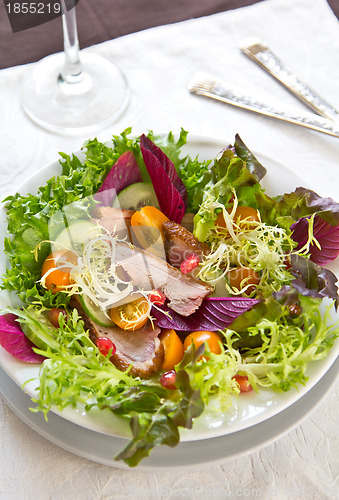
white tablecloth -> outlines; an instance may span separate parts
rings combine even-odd
[[[248,37],[260,37],[323,96],[339,109],[339,24],[325,0],[266,0],[256,5],[199,19],[153,29],[130,35],[87,49],[107,57],[119,65],[126,75],[130,85],[132,98],[127,110],[118,122],[96,135],[104,140],[132,125],[134,133],[150,130],[159,131],[179,130],[181,126],[193,134],[208,136],[231,142],[237,132],[250,148],[277,160],[297,173],[321,195],[339,199],[339,139],[257,115],[191,95],[187,92],[187,83],[196,71],[205,71],[247,91],[263,96],[271,96],[290,105],[303,107],[297,100],[239,51],[239,43]],[[41,437],[29,428],[0,400],[0,500],[36,499],[57,500],[73,498],[82,500],[124,498],[131,498],[131,488],[140,488],[140,498],[207,498],[214,485],[220,485],[230,498],[252,497],[288,499],[305,498],[338,498],[339,494],[336,484],[338,473],[338,389],[334,388],[315,411],[298,426],[273,443],[235,460],[206,465],[194,470],[158,472],[117,469],[91,462],[65,451]],[[36,127],[21,111],[19,99],[19,81],[30,67],[22,66],[0,71],[0,191],[1,199],[43,166],[57,157],[57,152],[78,149],[87,137],[72,138],[54,135]],[[186,489],[187,485],[202,486],[202,490]]]

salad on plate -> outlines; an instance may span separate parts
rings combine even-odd
[[[182,129],[179,135],[158,136],[151,132],[135,138],[128,129],[107,144],[94,139],[86,142],[81,155],[60,154],[61,171],[33,194],[13,194],[4,200],[8,230],[4,245],[9,262],[0,287],[19,298],[17,307],[7,306],[0,318],[0,346],[23,363],[36,363],[40,365],[32,410],[48,414],[49,410],[83,406],[87,412],[106,409],[130,423],[131,439],[115,458],[134,467],[158,445],[176,446],[180,439],[180,428],[191,429],[194,421],[207,409],[224,413],[245,393],[264,390],[283,392],[307,383],[309,365],[326,357],[336,342],[339,332],[339,323],[333,321],[339,302],[336,275],[324,266],[339,256],[339,203],[300,186],[292,192],[270,197],[260,183],[267,171],[237,134],[233,145],[228,145],[213,159],[206,161],[180,153],[187,140],[187,132]]]

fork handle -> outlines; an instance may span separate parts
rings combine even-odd
[[[302,102],[316,113],[324,117],[339,120],[339,112],[329,103],[324,99],[283,62],[278,58],[266,44],[266,43],[259,39],[254,38],[243,42],[240,46],[241,51],[249,57],[276,79],[291,92]]]
[[[199,73],[193,76],[188,86],[190,92],[196,94],[208,97],[251,111],[309,128],[332,136],[339,137],[339,122],[335,122],[312,113],[289,107],[282,107],[273,103],[263,102],[252,96],[244,94],[240,91],[227,87],[224,83],[213,78],[208,75]]]

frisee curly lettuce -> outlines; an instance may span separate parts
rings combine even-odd
[[[149,177],[140,151],[139,138],[130,137],[131,128],[127,128],[121,134],[112,137],[112,146],[94,139],[87,141],[83,147],[84,160],[74,155],[60,154],[61,174],[53,177],[37,190],[36,194],[29,193],[24,195],[17,193],[6,198],[3,203],[7,213],[8,235],[5,240],[5,251],[10,261],[2,280],[1,288],[16,293],[24,303],[33,303],[48,307],[68,306],[70,296],[60,293],[55,295],[39,284],[42,263],[51,251],[50,240],[57,235],[50,234],[49,220],[54,219],[54,228],[58,229],[58,218],[62,217],[64,207],[72,205],[71,216],[67,216],[67,224],[90,218],[92,209],[96,206],[93,196],[99,189],[111,168],[120,156],[127,151],[131,151],[138,163],[143,179],[147,181]],[[178,169],[192,161],[187,157],[181,158],[180,149],[186,142],[187,132],[182,129],[177,140],[171,132],[166,136],[155,136],[151,130],[147,136],[163,149],[164,153],[170,158]],[[35,258],[34,248],[40,244],[37,261]],[[62,228],[66,222],[62,220]]]
[[[75,308],[68,316],[67,321],[62,314],[59,319],[60,329],[54,328],[44,318],[45,310],[31,307],[21,310],[9,310],[17,315],[21,324],[26,328],[34,332],[34,341],[42,347],[33,350],[46,358],[41,366],[38,380],[37,395],[32,401],[38,405],[31,410],[44,412],[45,418],[53,406],[61,410],[68,406],[75,408],[79,404],[84,405],[88,412],[91,408],[108,409],[130,422],[132,437],[129,443],[115,458],[124,460],[129,466],[136,466],[156,446],[163,444],[174,446],[180,441],[179,427],[191,428],[194,419],[203,412],[204,406],[199,390],[192,387],[188,375],[185,370],[193,362],[191,358],[182,363],[177,373],[176,383],[177,391],[171,391],[162,387],[157,379],[144,380],[130,376],[128,372],[121,372],[102,354],[90,339]],[[198,355],[204,350],[202,345]]]
[[[278,290],[284,285],[290,283],[293,278],[286,265],[286,259],[293,251],[296,245],[290,236],[289,231],[277,226],[271,226],[260,221],[251,222],[250,227],[246,228],[246,224],[242,222],[241,228],[234,215],[239,202],[235,193],[232,212],[227,212],[224,205],[208,194],[201,206],[195,220],[195,234],[209,244],[210,252],[203,257],[199,270],[199,278],[208,283],[215,284],[225,277],[232,267],[251,267],[255,272],[260,273],[260,282],[253,293],[266,297],[273,292]],[[230,286],[225,279],[225,288],[230,295],[241,295],[250,287],[246,285],[238,289]],[[226,227],[218,227],[215,223],[218,214],[221,210]]]
[[[203,344],[196,350],[193,344],[186,352],[182,360],[176,367],[176,391],[168,390],[161,386],[158,379],[141,380],[119,370],[102,354],[91,340],[76,310],[69,314],[67,320],[61,315],[59,329],[53,327],[44,320],[45,310],[31,306],[25,309],[9,311],[18,316],[21,324],[35,332],[37,342],[41,347],[33,350],[47,359],[42,363],[38,381],[37,396],[33,400],[37,406],[31,410],[44,412],[45,418],[54,406],[61,410],[68,406],[85,405],[86,410],[105,409],[125,419],[130,424],[131,438],[125,447],[115,458],[126,462],[129,466],[134,467],[158,445],[176,446],[180,440],[179,427],[191,429],[195,418],[201,415],[206,405],[213,411],[227,411],[240,390],[232,377],[239,372],[247,375],[252,386],[257,390],[263,387],[286,391],[292,386],[307,382],[306,368],[310,361],[322,359],[326,356],[339,334],[339,323],[330,326],[330,310],[323,315],[319,307],[320,299],[301,297],[302,314],[292,319],[288,314],[288,308],[278,304],[275,309],[276,319],[268,316],[246,329],[252,337],[260,336],[261,346],[246,349],[236,348],[238,333],[231,329],[224,331],[224,345],[220,355],[212,353]],[[272,313],[272,305],[268,308]]]
[[[304,384],[308,379],[306,370],[309,362],[321,360],[326,357],[339,335],[339,321],[334,324],[331,323],[331,315],[332,305],[327,307],[324,312],[320,309],[321,299],[300,296],[301,313],[295,317],[283,315],[275,320],[264,318],[254,326],[247,328],[250,336],[259,336],[262,342],[261,346],[245,349],[243,356],[243,361],[238,368],[246,372],[251,383],[272,389],[276,391],[286,391],[298,384]]]

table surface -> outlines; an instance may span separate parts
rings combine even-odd
[[[336,138],[193,96],[187,92],[187,83],[196,71],[206,71],[250,93],[304,109],[302,104],[240,52],[239,43],[246,38],[261,37],[293,68],[329,101],[339,109],[339,24],[334,12],[338,12],[338,2],[331,1],[332,10],[326,0],[312,0],[312,10],[309,0],[263,0],[259,2],[203,2],[174,1],[172,14],[155,12],[148,2],[143,19],[134,19],[133,8],[142,3],[117,1],[109,17],[99,15],[91,10],[89,0],[80,0],[78,22],[81,45],[115,62],[125,72],[131,91],[131,101],[124,115],[112,126],[97,133],[98,138],[104,140],[132,125],[133,132],[179,130],[181,126],[193,134],[217,138],[228,144],[238,132],[250,148],[281,163],[299,176],[321,195],[338,199],[338,171],[339,142]],[[46,440],[28,427],[0,400],[0,500],[61,499],[72,498],[85,500],[123,498],[135,498],[131,491],[140,491],[138,498],[207,498],[216,484],[231,498],[251,497],[287,499],[312,498],[332,499],[338,497],[338,389],[334,386],[316,409],[294,428],[277,440],[239,458],[203,465],[195,469],[156,471],[122,470],[92,462],[68,452]],[[44,166],[57,158],[57,152],[77,150],[88,136],[68,137],[49,133],[35,126],[24,114],[20,106],[19,93],[21,79],[31,66],[14,66],[33,60],[58,49],[56,45],[38,42],[40,53],[33,39],[38,28],[12,35],[2,30],[0,34],[1,67],[0,76],[0,108],[2,118],[0,124],[0,195],[2,199]],[[60,27],[60,19],[39,27],[48,39],[52,26]],[[19,37],[22,41],[32,39],[26,50],[19,51],[16,44]],[[124,3],[131,19],[119,13]],[[84,24],[82,11],[93,27],[92,31]],[[234,6],[252,4],[235,10]],[[185,16],[180,9],[180,5],[185,6]],[[165,23],[174,23],[147,29]],[[98,7],[104,0],[97,0]]]
[[[135,0],[114,0],[114,5],[111,0],[96,0],[94,5],[93,0],[80,0],[77,6],[77,13],[79,37],[81,48],[85,48],[98,43],[149,28],[213,14],[257,3],[262,0],[171,0],[149,0],[145,1]],[[24,31],[13,33],[5,9],[5,2],[0,2],[0,69],[36,61],[50,54],[62,50],[62,32],[60,19],[56,19],[45,24]],[[335,15],[339,18],[339,0],[327,0]]]

